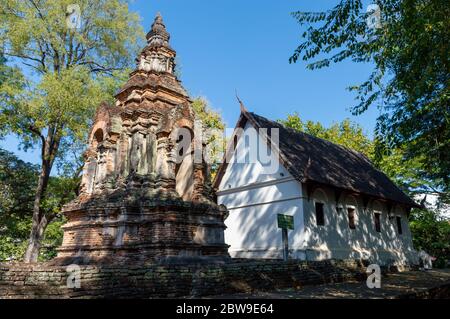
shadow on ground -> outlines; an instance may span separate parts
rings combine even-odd
[[[205,298],[220,298],[243,299],[265,298],[276,299],[316,299],[320,298],[325,299],[358,299],[381,298],[385,299],[402,298],[443,298],[450,299],[450,269],[439,269],[441,270],[421,271],[413,271],[397,273],[391,273],[383,275],[381,279],[381,288],[377,288],[369,289],[365,282],[350,282],[309,286],[299,289],[284,289],[268,292],[246,293],[212,296]]]

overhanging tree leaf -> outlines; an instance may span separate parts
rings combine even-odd
[[[450,106],[449,96],[450,66],[449,42],[450,33],[450,2],[443,0],[377,0],[373,2],[380,8],[380,20],[376,27],[369,27],[367,20],[373,13],[367,12],[362,0],[341,0],[335,7],[325,12],[296,12],[292,14],[303,28],[302,34],[303,40],[290,58],[292,64],[300,59],[308,62],[307,69],[325,68],[331,64],[350,59],[355,62],[370,62],[374,64],[374,70],[363,84],[350,86],[359,101],[352,109],[353,114],[360,114],[376,104],[380,110],[376,131],[378,143],[377,151],[393,148],[402,150],[402,161],[414,161],[418,163],[419,174],[443,193],[447,193],[450,185]]]

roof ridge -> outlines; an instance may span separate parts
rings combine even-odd
[[[306,135],[315,139],[321,140],[322,141],[328,144],[331,144],[339,147],[344,149],[345,150],[350,151],[356,154],[357,155],[361,155],[371,163],[372,163],[369,158],[362,153],[355,150],[346,146],[330,141],[321,137],[320,137],[301,131],[295,129],[287,126],[282,123],[275,121],[269,119],[253,112],[249,112],[255,115],[265,119],[270,122],[278,124],[282,126],[286,129],[290,131],[295,134],[301,134]]]
[[[253,112],[248,112],[247,114],[257,128],[266,128],[277,127],[281,129],[279,149],[280,155],[286,158],[286,162],[288,171],[296,173],[304,169],[306,162],[313,158],[316,163],[313,166],[307,177],[313,181],[355,191],[378,198],[387,199],[402,203],[412,207],[419,207],[416,203],[398,186],[383,172],[376,167],[367,156],[353,149],[307,133],[286,126],[279,122],[268,119]],[[283,131],[285,135],[284,142],[281,139]]]

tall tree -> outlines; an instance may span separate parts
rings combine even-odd
[[[333,123],[330,127],[326,127],[319,122],[307,121],[303,121],[297,113],[289,115],[283,120],[279,120],[280,123],[286,126],[349,148],[365,155],[375,166],[386,174],[399,187],[408,194],[412,196],[425,193],[430,189],[433,190],[433,184],[424,179],[420,175],[420,162],[414,159],[403,161],[404,151],[400,148],[393,149],[389,152],[380,157],[375,151],[378,141],[371,140],[364,132],[361,126],[347,119],[337,123]]]
[[[101,0],[97,1],[79,0],[75,6],[73,0],[5,0],[0,3],[0,47],[3,47],[3,54],[14,62],[20,63],[20,69],[14,69],[17,74],[11,81],[0,84],[0,126],[20,137],[25,147],[39,147],[41,151],[41,165],[34,198],[32,224],[27,250],[24,259],[25,263],[36,261],[44,232],[48,224],[57,214],[42,208],[52,169],[56,161],[63,159],[68,147],[85,138],[91,118],[96,107],[102,100],[110,98],[109,93],[102,84],[115,72],[131,66],[139,46],[138,39],[143,38],[138,16],[128,11],[127,1],[119,0]],[[12,80],[17,82],[24,89],[17,89]]]
[[[0,84],[4,82],[6,77],[6,71],[5,69],[6,59],[2,53],[0,51]]]
[[[361,126],[346,119],[338,123],[333,123],[328,129],[319,122],[308,121],[304,122],[296,112],[292,114],[287,116],[286,120],[279,120],[280,123],[286,126],[311,135],[321,138],[357,151],[365,155],[369,158],[372,158],[373,154],[374,145],[364,132]]]
[[[203,140],[202,142],[205,147],[204,152],[210,168],[210,178],[213,178],[218,168],[224,152],[225,143],[224,134],[225,126],[221,114],[217,111],[213,109],[208,101],[205,97],[198,97],[193,100],[192,106],[198,120],[200,120],[202,127]]]
[[[17,260],[24,256],[31,227],[32,219],[34,196],[39,173],[39,165],[34,165],[25,162],[19,159],[13,154],[7,151],[0,149],[0,261],[7,260]],[[42,201],[41,208],[48,216],[50,214],[55,215],[55,219],[48,226],[46,230],[43,243],[46,245],[46,250],[40,253],[43,259],[47,259],[54,256],[56,245],[62,241],[62,232],[61,228],[62,218],[60,212],[62,205],[66,203],[71,199],[75,197],[75,191],[79,178],[65,177],[61,176],[57,177],[52,176],[49,180],[47,195]]]
[[[410,217],[410,226],[413,237],[413,243],[416,250],[424,250],[436,259],[434,266],[443,268],[448,267],[448,263],[450,259],[450,221],[448,217],[446,218],[440,215],[439,211],[425,210],[414,210]]]
[[[37,165],[32,165],[19,159],[13,154],[0,148],[0,260],[15,259],[22,257],[26,246],[26,242],[29,231],[29,224],[33,205],[34,193],[36,185],[39,168]]]
[[[305,29],[302,34],[303,40],[289,60],[293,63],[300,59],[308,62],[307,68],[312,69],[322,68],[347,59],[357,62],[372,62],[375,68],[364,83],[349,88],[357,93],[359,103],[351,109],[354,114],[361,114],[373,105],[378,105],[381,112],[376,125],[377,153],[388,152],[393,149],[402,149],[402,160],[412,160],[421,164],[417,167],[421,177],[429,181],[444,194],[448,192],[450,184],[450,106],[449,82],[450,78],[449,54],[450,22],[450,2],[445,0],[375,0],[372,9],[367,12],[362,0],[341,0],[334,8],[325,12],[296,12],[292,14]]]

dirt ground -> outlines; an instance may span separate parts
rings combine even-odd
[[[437,269],[439,270],[419,271],[414,271],[388,274],[381,277],[381,288],[368,289],[366,282],[353,282],[329,284],[314,286],[306,286],[300,289],[285,289],[267,292],[228,294],[205,297],[207,298],[246,299],[262,298],[279,299],[290,299],[331,298],[335,299],[344,298],[348,299],[387,298],[402,298],[413,295],[425,293],[431,289],[444,286],[450,286],[450,269]]]

